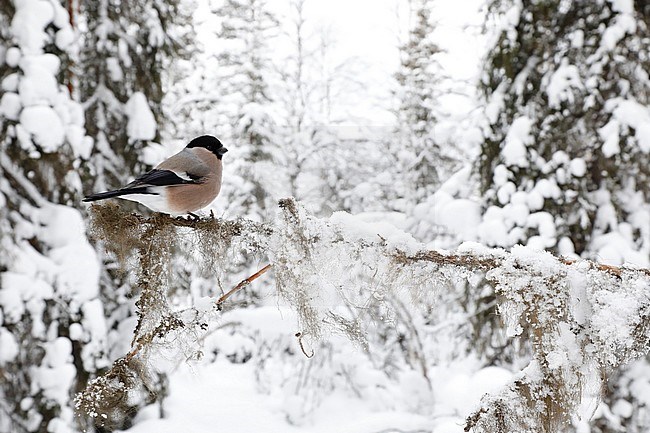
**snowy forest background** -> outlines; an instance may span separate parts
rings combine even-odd
[[[258,430],[284,432],[647,432],[650,428],[650,157],[650,4],[645,0],[336,0],[0,0],[0,432],[249,432]],[[223,190],[210,209],[218,219],[186,224],[161,218],[126,202],[93,210],[80,202],[84,194],[120,186],[202,134],[217,135],[226,146]],[[269,262],[273,269],[217,306],[217,298]]]

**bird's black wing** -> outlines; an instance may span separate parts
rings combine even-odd
[[[81,201],[85,202],[89,202],[127,195],[134,194],[159,195],[150,191],[146,187],[140,186],[142,187],[132,187],[134,188],[116,190],[98,193],[87,196]]]
[[[127,185],[124,189],[136,188],[142,186],[170,186],[200,183],[198,179],[194,179],[191,175],[189,180],[181,177],[176,173],[170,170],[154,169],[138,177],[132,182]]]
[[[84,198],[83,201],[87,202],[128,195],[133,194],[158,195],[160,193],[148,187],[163,186],[171,186],[202,183],[203,177],[187,174],[189,179],[185,179],[181,177],[173,171],[167,170],[154,169],[138,177],[133,181],[124,187],[116,190],[93,194]]]

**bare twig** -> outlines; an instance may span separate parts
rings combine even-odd
[[[313,349],[311,350],[311,354],[308,354],[306,351],[302,340],[304,336],[302,333],[303,332],[299,332],[294,335],[298,338],[298,341],[300,348],[302,352],[307,358],[311,358],[313,357],[315,353]]]
[[[268,271],[273,265],[268,264],[254,274],[243,280],[232,289],[219,298],[216,303],[218,309],[222,309],[222,304],[233,294],[249,285],[256,279]],[[169,327],[168,322],[159,326],[151,332],[147,333],[136,340],[133,349],[125,355],[123,359],[128,363],[132,359],[135,357],[144,346],[152,341],[154,337],[160,333],[162,326]],[[173,327],[183,326],[181,321],[176,322],[172,321],[172,325],[177,325]]]
[[[246,287],[252,283],[256,279],[268,271],[272,266],[271,264],[268,264],[259,270],[254,274],[243,280],[232,289],[223,295],[217,300],[216,304],[218,309],[221,310],[223,303],[232,295],[238,291]]]

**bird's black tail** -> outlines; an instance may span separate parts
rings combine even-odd
[[[104,192],[88,195],[81,201],[86,202],[91,202],[125,195],[134,194],[153,194],[148,191],[146,187],[141,187],[139,188],[134,188],[122,189]]]

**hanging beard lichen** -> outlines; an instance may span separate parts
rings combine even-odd
[[[227,221],[210,217],[202,219],[173,218],[162,214],[155,214],[148,218],[125,211],[114,203],[91,206],[90,234],[107,253],[113,254],[123,272],[132,272],[135,277],[133,292],[138,298],[135,303],[137,320],[129,353],[119,359],[103,374],[88,383],[85,389],[76,396],[75,407],[82,423],[112,428],[121,428],[141,405],[151,403],[156,399],[160,388],[161,375],[155,365],[156,357],[175,344],[186,358],[197,357],[196,336],[207,329],[206,317],[211,311],[200,311],[194,308],[174,312],[168,300],[173,278],[172,257],[177,254],[195,259],[201,268],[213,272],[224,268],[234,255],[242,251],[258,251],[272,231],[265,225],[243,220]]]

